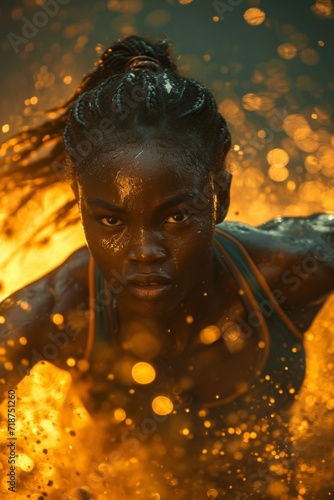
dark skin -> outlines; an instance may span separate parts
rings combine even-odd
[[[105,279],[113,287],[117,300],[122,342],[129,340],[133,321],[158,339],[157,357],[173,367],[173,371],[180,380],[187,376],[185,367],[191,362],[194,366],[192,384],[198,400],[204,403],[213,400],[217,390],[223,396],[228,396],[237,384],[246,381],[256,370],[256,346],[259,339],[254,335],[248,338],[240,352],[231,354],[223,341],[204,347],[199,340],[199,332],[206,326],[229,320],[245,312],[235,282],[218,259],[213,246],[214,227],[225,219],[229,204],[230,174],[226,174],[223,188],[214,184],[212,175],[199,166],[185,167],[176,149],[169,155],[158,147],[152,137],[143,144],[129,147],[115,155],[101,154],[95,158],[99,175],[79,174],[73,185],[77,196],[88,247]],[[306,331],[332,290],[334,278],[333,218],[325,213],[308,217],[278,219],[257,227],[232,222],[223,224],[245,248],[263,275],[271,289],[279,289],[282,297],[281,307],[301,332]],[[64,263],[42,278],[2,301],[0,313],[6,320],[0,327],[0,338],[14,369],[9,371],[3,370],[4,390],[14,386],[25,373],[16,369],[23,357],[33,364],[43,357],[42,349],[60,334],[60,330],[74,324],[75,328],[50,361],[63,368],[67,368],[66,361],[70,356],[79,359],[83,356],[87,338],[88,270],[89,250],[85,247],[72,254]],[[51,319],[55,313],[63,314],[64,322],[60,329]],[[194,200],[204,191],[207,201],[199,209]],[[154,274],[151,284],[138,283],[137,278]],[[225,380],[216,387],[213,379]],[[19,337],[25,337],[28,341],[24,346]]]

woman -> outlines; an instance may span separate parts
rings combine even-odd
[[[210,428],[227,428],[242,421],[250,429],[257,421],[275,413],[277,423],[297,394],[304,376],[305,360],[302,337],[332,290],[334,281],[333,216],[321,213],[306,217],[276,219],[258,227],[224,221],[228,211],[231,176],[224,163],[230,147],[230,137],[224,118],[219,114],[213,95],[198,82],[179,75],[164,42],[154,43],[133,35],[117,43],[104,53],[96,68],[84,79],[75,96],[65,105],[59,119],[45,123],[39,132],[38,145],[57,140],[47,160],[58,170],[61,163],[70,181],[79,208],[88,248],[81,248],[55,270],[4,300],[1,306],[1,341],[6,350],[2,371],[5,392],[14,386],[42,358],[68,370],[88,388],[81,396],[90,411],[109,411],[120,406],[137,421],[137,433],[122,434],[123,442],[135,435],[143,442],[149,434],[139,423],[152,416],[174,414],[168,419],[166,435],[174,437],[182,426],[206,439]],[[63,162],[63,150],[59,138],[61,129],[69,162]],[[192,418],[188,419],[186,408],[193,408]]]

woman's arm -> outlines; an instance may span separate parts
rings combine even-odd
[[[83,334],[87,328],[87,319],[85,303],[87,305],[87,266],[88,254],[87,249],[81,249],[69,257],[66,261],[50,273],[6,298],[0,305],[0,401],[3,393],[17,384],[28,373],[30,368],[39,361],[44,359],[52,362],[62,367],[66,367],[66,359],[75,353],[80,355],[80,345],[84,345]]]
[[[279,217],[257,227],[252,227],[244,224],[225,222],[221,226],[235,235],[244,246],[264,276],[272,291],[276,290],[276,294],[282,297],[281,306],[290,317],[297,327],[303,331],[307,329],[327,298],[334,288],[334,214],[317,213],[306,217]]]

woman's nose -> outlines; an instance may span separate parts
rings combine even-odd
[[[129,260],[133,262],[148,264],[161,261],[166,258],[166,253],[165,249],[161,245],[161,240],[159,237],[158,241],[147,241],[148,238],[145,238],[146,241],[143,241],[144,237],[141,241],[133,242],[129,255]]]

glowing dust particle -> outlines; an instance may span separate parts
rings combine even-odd
[[[5,355],[6,353],[6,349],[2,347],[0,347],[0,355]]]
[[[59,313],[57,313],[52,316],[52,321],[55,325],[59,325],[63,324],[64,320],[64,317]]]
[[[289,391],[290,394],[294,394],[295,393],[295,389],[294,388],[290,388]]]
[[[10,128],[9,124],[4,124],[2,127],[2,132],[5,133],[9,132]]]
[[[212,20],[214,21],[212,22],[219,22],[220,18],[217,16],[213,16]]]
[[[186,323],[188,324],[192,324],[194,322],[194,318],[193,317],[189,315],[189,316],[186,317]]]
[[[30,104],[33,105],[37,104],[38,102],[38,98],[36,96],[32,96],[34,97],[30,98]]]
[[[114,380],[115,378],[114,374],[110,373],[109,373],[107,377],[108,380]]]
[[[207,449],[203,449],[202,452],[202,454],[207,454]]]
[[[125,424],[129,426],[132,425],[133,422],[132,419],[128,418],[125,419]]]
[[[229,434],[233,435],[235,431],[236,430],[232,427],[229,427],[227,431],[228,431]]]
[[[122,408],[116,408],[113,413],[114,417],[114,418],[117,422],[121,422],[126,419],[126,413],[124,409]]]
[[[264,22],[266,17],[265,12],[258,8],[250,8],[245,11],[243,16],[245,21],[250,25],[254,26],[258,26]]]
[[[211,422],[209,420],[205,420],[207,421],[204,421],[204,427],[209,428],[211,427]]]
[[[13,339],[8,339],[7,341],[7,345],[10,347],[14,347],[15,345],[15,340]]]
[[[88,371],[90,366],[88,361],[84,359],[82,359],[78,361],[77,366],[78,369],[83,372]]]
[[[63,79],[64,84],[68,85],[71,84],[72,80],[72,76],[68,76],[70,75],[66,76]]]
[[[188,436],[190,432],[188,428],[183,428],[185,429],[182,429],[181,433],[185,436]]]
[[[155,378],[156,375],[155,370],[151,364],[144,362],[138,362],[133,366],[132,371],[132,376],[135,381],[140,384],[148,384],[152,382]]]
[[[239,151],[240,150],[240,146],[236,144],[236,146],[235,144],[233,148],[234,150],[235,151]]]
[[[259,341],[258,343],[258,347],[261,349],[265,348],[265,344],[266,345],[264,341]]]
[[[194,0],[179,0],[179,2],[181,5],[185,5],[189,4]]]
[[[133,395],[134,393],[135,395],[135,390],[134,389],[130,389],[129,392],[129,394]]]
[[[325,42],[321,40],[319,40],[318,43],[319,46],[323,47],[325,44]]]
[[[221,335],[218,327],[214,325],[211,325],[201,330],[199,337],[200,337],[200,341],[204,344],[210,344],[214,342],[218,339],[219,339]]]
[[[69,358],[66,360],[66,364],[70,367],[74,367],[76,364],[76,360],[73,358]]]
[[[313,119],[317,119],[318,118],[317,114],[313,113],[311,115],[312,120]]]
[[[166,415],[170,414],[173,410],[173,404],[171,400],[168,397],[164,396],[158,396],[152,400],[152,408],[155,413],[159,415]]]
[[[28,341],[26,337],[23,336],[19,338],[19,343],[22,345],[26,345]]]
[[[211,56],[209,54],[205,54],[203,57],[203,60],[207,62],[211,60]]]
[[[4,364],[4,367],[6,371],[12,371],[14,367],[12,363],[8,361],[7,360]]]

